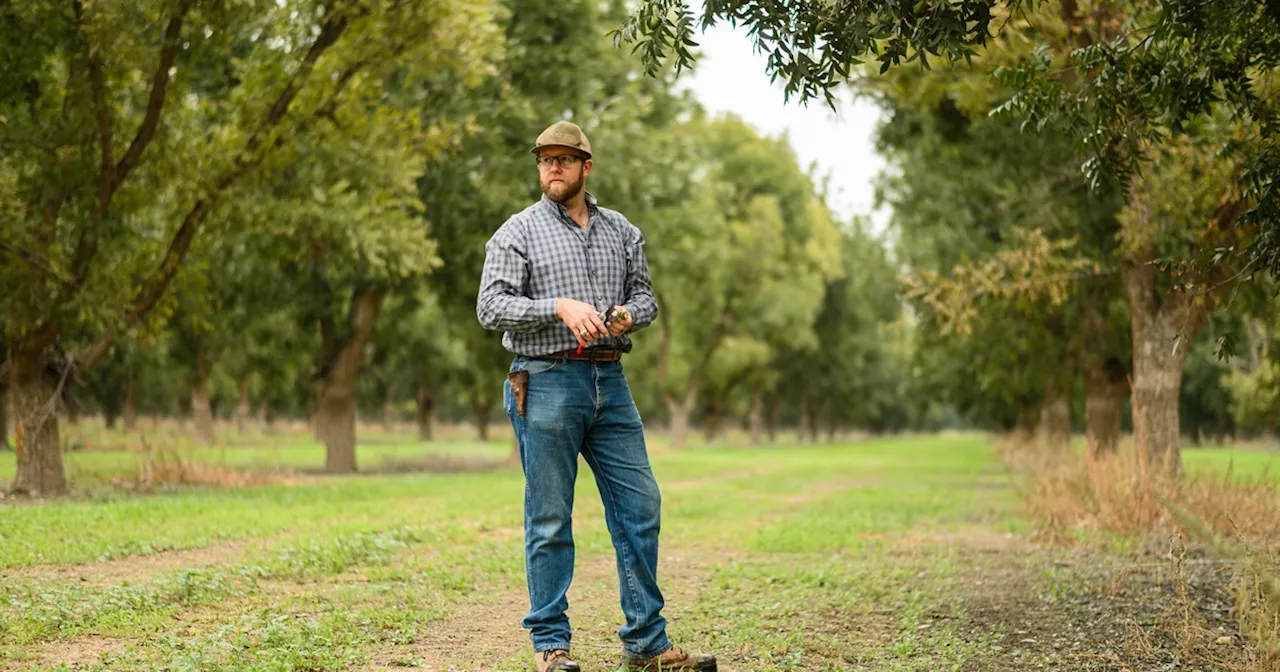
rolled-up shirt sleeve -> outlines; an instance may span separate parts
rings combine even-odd
[[[659,311],[653,289],[645,252],[645,237],[639,229],[633,225],[629,227],[631,235],[627,249],[628,265],[625,287],[625,301],[623,306],[630,314],[632,321],[631,331],[635,331],[650,325],[657,316]]]
[[[556,298],[533,299],[527,296],[527,285],[529,277],[529,264],[524,245],[516,228],[509,223],[498,230],[485,245],[486,254],[477,301],[477,316],[482,326],[490,330],[513,332],[534,332],[556,322]]]

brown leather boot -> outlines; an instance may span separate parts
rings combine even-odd
[[[717,672],[717,663],[714,655],[691,653],[674,646],[661,654],[652,658],[642,659],[628,659],[626,666],[627,670],[635,672],[661,672],[687,670],[693,670],[699,672]]]
[[[535,672],[581,672],[578,664],[570,658],[568,650],[554,649],[535,653]]]

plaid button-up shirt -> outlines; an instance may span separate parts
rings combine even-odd
[[[572,218],[564,206],[545,197],[505,222],[486,243],[486,255],[477,303],[478,320],[487,329],[504,331],[503,346],[517,355],[540,356],[577,348],[578,342],[571,330],[556,317],[556,298],[564,297],[593,304],[600,313],[618,304],[627,309],[633,322],[631,332],[649,325],[659,313],[644,252],[645,239],[641,231],[618,212],[597,206],[594,196],[586,194],[590,222],[585,232]],[[617,337],[607,336],[590,343],[588,347],[631,351],[631,341],[627,334]]]

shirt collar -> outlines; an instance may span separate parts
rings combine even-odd
[[[540,201],[546,206],[561,214],[567,221],[573,221],[565,206],[552,200],[543,193]],[[585,201],[589,211],[592,212],[598,210],[598,204],[595,196],[588,190],[585,194]]]

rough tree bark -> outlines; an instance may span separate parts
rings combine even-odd
[[[1195,297],[1179,292],[1157,288],[1155,266],[1126,262],[1121,269],[1129,304],[1133,337],[1133,383],[1131,398],[1135,437],[1149,464],[1172,475],[1181,474],[1179,394],[1184,365],[1191,343],[1212,312],[1212,299],[1207,296]]]
[[[333,473],[351,473],[356,471],[355,442],[355,383],[363,357],[365,345],[374,327],[386,293],[385,287],[355,289],[351,308],[352,338],[338,343],[331,332],[325,339],[329,355],[327,364],[317,377],[317,399],[313,417],[313,426],[317,436],[326,446],[326,471]]]
[[[57,391],[58,383],[46,368],[45,348],[41,346],[37,348],[11,348],[8,356],[11,366],[9,374],[10,390],[14,415],[17,470],[12,488],[15,493],[35,495],[55,495],[67,492],[67,483],[60,454],[58,422],[54,397]]]

